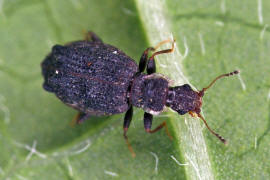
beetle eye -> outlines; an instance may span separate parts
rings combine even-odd
[[[180,109],[181,110],[177,110],[177,112],[181,115],[183,115],[187,113],[189,111],[185,111]]]
[[[186,91],[191,90],[191,88],[189,84],[185,84],[182,86]]]

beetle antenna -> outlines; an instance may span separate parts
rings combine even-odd
[[[212,86],[217,80],[227,76],[229,76],[235,75],[241,72],[239,70],[235,70],[235,71],[229,73],[223,74],[215,78],[208,86],[204,88],[200,91],[199,92],[199,96],[202,96],[200,97],[204,96],[204,92]]]
[[[204,123],[210,132],[216,136],[220,141],[226,145],[227,143],[227,141],[221,136],[217,133],[212,130],[208,125],[206,121],[201,115],[200,113],[198,114],[197,114],[199,118],[203,120]]]

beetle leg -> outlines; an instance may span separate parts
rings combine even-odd
[[[174,45],[175,41],[169,41],[167,40],[162,42],[161,41],[160,45],[156,46],[158,47],[162,44],[169,42],[172,42],[172,47],[171,49],[167,49],[155,52],[149,59],[147,65],[147,74],[151,74],[156,72],[156,68],[155,61],[154,57],[157,55],[162,54],[170,53],[174,51]]]
[[[145,70],[148,58],[149,51],[154,51],[160,47],[162,45],[166,43],[170,42],[172,41],[168,39],[168,40],[161,41],[161,42],[154,47],[150,47],[145,50],[142,55],[140,59],[139,66],[139,72],[143,72]]]
[[[158,54],[167,53],[172,52],[174,48],[174,40],[173,42],[173,46],[172,49],[168,49],[156,52],[148,59],[149,50],[150,51],[155,51],[162,45],[167,43],[172,42],[172,40],[169,39],[167,40],[162,41],[154,47],[150,47],[145,50],[142,55],[140,59],[139,66],[139,72],[143,72],[145,69],[147,63],[147,73],[150,74],[155,73],[156,68],[155,67],[154,56]],[[153,60],[153,62],[150,62],[150,60]]]
[[[124,133],[123,135],[125,139],[128,146],[128,148],[134,158],[136,155],[133,150],[131,145],[130,144],[128,140],[127,133],[130,123],[132,119],[133,113],[133,108],[131,105],[130,107],[126,113],[124,119],[123,130],[124,128]]]
[[[73,119],[71,123],[70,124],[73,128],[76,122],[76,124],[81,124],[82,123],[87,119],[91,116],[90,115],[82,112],[79,112]]]
[[[88,41],[101,42],[102,44],[102,40],[93,32],[91,31],[87,31],[89,32],[85,33],[85,40]]]
[[[167,126],[166,121],[165,121],[158,126],[153,130],[151,130],[152,123],[153,117],[153,115],[149,113],[145,112],[144,115],[144,127],[146,132],[150,133],[154,133],[158,131],[164,127],[165,127],[166,132],[170,139],[172,140],[173,138],[170,134]]]
[[[146,49],[143,53],[140,59],[139,66],[139,72],[143,72],[145,70],[146,66],[147,63],[147,74],[150,74],[155,73],[156,69],[155,62],[154,60],[150,62],[148,59],[148,55],[149,51],[155,51],[155,48],[151,47],[150,47]]]
[[[151,59],[149,59],[147,65],[147,74],[152,74],[156,72],[156,66],[155,59],[153,58]]]
[[[156,49],[152,47],[150,47],[146,49],[143,53],[140,59],[139,66],[139,72],[143,72],[145,70],[148,58],[149,51],[153,51]]]

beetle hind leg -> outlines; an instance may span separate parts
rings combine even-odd
[[[84,33],[85,35],[85,41],[102,42],[101,38],[98,37],[94,32],[90,31],[89,31]]]
[[[82,112],[79,112],[73,119],[70,124],[73,128],[75,125],[76,124],[81,124],[82,123],[90,117],[90,115]]]

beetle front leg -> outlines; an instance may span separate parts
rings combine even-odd
[[[174,51],[174,45],[175,41],[165,40],[166,41],[161,41],[163,42],[159,43],[157,47],[158,47],[163,44],[168,42],[172,42],[172,47],[171,49],[167,49],[155,52],[149,59],[147,65],[147,74],[151,74],[156,72],[156,68],[155,61],[154,57],[157,55],[162,54],[170,53]],[[155,49],[157,49],[156,46]]]
[[[156,69],[154,56],[159,55],[157,54],[169,53],[173,51],[174,49],[174,41],[172,41],[168,39],[168,40],[161,41],[156,47],[150,47],[145,50],[142,55],[140,59],[139,66],[139,72],[143,72],[145,69],[147,64],[147,74],[151,74],[156,72]],[[156,52],[148,59],[148,55],[150,51],[155,51],[162,45],[168,43],[168,42],[172,42],[172,48],[170,49],[163,50]]]
[[[155,73],[156,71],[156,65],[154,57],[152,59],[151,57],[148,61],[147,66],[147,74],[150,74],[148,75]]]
[[[170,139],[174,139],[173,138],[170,134],[166,123],[165,121],[158,126],[153,130],[151,130],[152,123],[153,117],[153,115],[149,113],[145,112],[144,115],[144,127],[146,132],[150,133],[154,133],[158,131],[164,127],[165,127],[166,132]]]
[[[143,53],[140,59],[139,66],[139,72],[143,72],[145,70],[148,58],[148,55],[150,51],[154,51],[156,49],[152,47],[150,47],[146,49]]]

